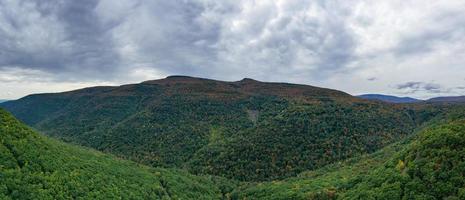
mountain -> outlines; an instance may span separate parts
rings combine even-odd
[[[421,102],[422,100],[417,99],[409,97],[400,97],[387,95],[377,94],[366,94],[362,95],[356,96],[364,99],[373,100],[377,100],[392,103],[412,103]]]
[[[39,134],[22,124],[5,111],[0,108],[0,199],[219,199],[223,198],[222,189],[227,188],[228,183],[209,177],[202,177],[194,176],[180,170],[153,168],[143,166],[92,150],[66,144]]]
[[[47,135],[39,134],[24,125],[4,110],[0,110],[0,199],[264,199],[465,199],[465,163],[465,106],[461,104],[395,104],[360,99],[338,91],[310,86],[281,83],[268,83],[247,79],[235,82],[227,82],[188,77],[177,76],[164,79],[114,87],[95,87],[61,93],[32,95],[21,99],[0,104],[15,114],[21,120]],[[114,155],[104,153],[53,139],[48,136],[94,148]],[[209,175],[193,175],[185,170],[195,173]]]
[[[295,177],[279,181],[239,184],[219,178],[194,176],[179,170],[146,167],[89,149],[63,143],[39,134],[22,124],[0,108],[0,175],[3,179],[0,183],[0,199],[152,199],[285,199],[418,199],[465,199],[463,187],[465,183],[464,170],[465,162],[463,158],[465,151],[465,112],[463,108],[447,117],[434,120],[411,136],[371,154],[360,156],[323,167],[313,171],[307,171]]]
[[[432,98],[426,101],[431,102],[435,102],[452,103],[461,103],[465,102],[465,96],[452,96],[448,97],[440,97]]]
[[[390,145],[375,153],[354,158],[324,167],[317,170],[304,172],[298,176],[284,180],[262,183],[252,183],[236,188],[232,195],[233,199],[367,199],[465,199],[465,191],[463,187],[465,183],[465,161],[463,157],[465,149],[465,111],[463,107],[458,113],[459,117],[455,116],[446,120],[440,120],[418,130],[416,134],[397,143]]]
[[[47,135],[69,142],[87,146],[150,166],[173,167],[182,168],[196,174],[204,174],[217,175],[243,181],[259,181],[274,180],[294,176],[304,171],[314,169],[365,153],[371,153],[411,135],[417,127],[442,113],[444,109],[438,105],[396,105],[380,102],[364,100],[339,91],[311,86],[283,83],[268,83],[249,79],[233,82],[229,82],[182,76],[173,76],[162,79],[115,87],[95,87],[60,93],[31,95],[14,101],[5,102],[0,105],[11,112],[22,121]]]
[[[9,100],[1,99],[0,98],[0,103],[2,103],[7,101]]]

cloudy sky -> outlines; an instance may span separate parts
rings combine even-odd
[[[139,82],[149,79],[156,79],[171,75],[186,75],[233,81],[248,77],[264,81],[301,83],[338,89],[354,94],[371,93],[381,93],[422,98],[444,95],[465,95],[465,0],[290,0],[124,0],[0,0],[0,99],[14,99],[33,93],[61,91],[96,85],[114,85]]]

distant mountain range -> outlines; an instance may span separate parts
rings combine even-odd
[[[412,103],[421,102],[422,100],[417,99],[409,97],[400,97],[388,95],[376,94],[366,94],[364,95],[359,95],[358,97],[365,99],[374,100],[378,100],[391,103]]]
[[[0,103],[2,103],[10,100],[0,99]]]
[[[450,96],[448,97],[440,97],[432,98],[427,101],[431,102],[447,102],[454,103],[465,102],[465,96]]]
[[[362,95],[356,96],[364,99],[373,100],[377,100],[392,103],[415,103],[420,102],[441,103],[460,103],[465,102],[465,96],[455,96],[441,97],[437,97],[426,100],[422,100],[409,97],[400,97],[388,95],[376,94],[366,94]]]

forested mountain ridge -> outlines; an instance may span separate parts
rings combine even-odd
[[[432,98],[426,101],[429,101],[427,102],[444,103],[465,103],[465,96],[450,96],[448,97],[440,97]]]
[[[356,96],[365,99],[373,100],[377,100],[392,103],[417,103],[423,101],[421,100],[409,97],[400,97],[388,95],[376,94],[366,94],[362,95]]]
[[[240,81],[230,82],[184,76],[170,76],[164,79],[143,82],[139,84],[133,84],[118,86],[100,86],[59,93],[35,94],[14,101],[3,103],[2,106],[13,112],[19,118],[28,124],[34,125],[48,117],[47,114],[60,114],[60,110],[73,109],[69,107],[81,103],[94,103],[86,106],[99,106],[95,104],[96,103],[112,103],[103,101],[119,100],[115,103],[126,103],[125,100],[138,105],[126,110],[120,112],[138,110],[157,102],[162,98],[189,95],[189,97],[196,98],[208,97],[217,100],[221,100],[230,101],[236,99],[241,99],[262,94],[277,96],[294,100],[298,99],[312,101],[322,100],[330,98],[332,100],[341,98],[344,99],[358,100],[347,94],[339,91],[309,86],[303,85],[283,83],[266,83],[246,78]],[[104,108],[94,108],[95,109],[106,109]],[[116,105],[112,105],[114,110]]]
[[[227,188],[233,188],[234,184],[230,181],[223,181],[219,178],[194,176],[180,170],[153,168],[143,166],[92,150],[67,144],[42,136],[19,122],[8,113],[0,109],[0,199],[88,199],[223,199],[227,193]]]
[[[357,157],[320,168],[314,171],[307,171],[296,177],[280,181],[240,184],[220,178],[194,176],[182,171],[146,167],[92,150],[63,143],[38,134],[16,120],[8,113],[0,109],[0,192],[0,199],[210,199],[268,199],[386,199],[465,199],[465,161],[463,157],[465,153],[465,113],[463,108],[457,107],[454,112],[447,113],[429,122],[415,134],[372,154]]]
[[[280,181],[260,183],[252,183],[238,187],[231,196],[236,199],[266,199],[270,200],[285,199],[397,199],[465,199],[465,160],[463,156],[465,152],[465,109],[461,106],[455,111],[435,120],[422,128],[418,129],[417,133],[397,143],[390,145],[375,153],[349,159],[345,161],[326,166],[317,170],[305,172],[295,177]]]
[[[181,167],[198,174],[212,174],[240,180],[273,180],[292,176],[306,170],[313,169],[341,160],[365,153],[373,152],[391,143],[398,141],[412,133],[415,128],[442,112],[442,108],[426,105],[394,105],[360,99],[339,91],[309,86],[283,83],[266,83],[248,79],[235,82],[227,82],[180,76],[173,76],[164,79],[116,87],[96,87],[61,93],[32,95],[18,100],[4,103],[0,105],[10,111],[21,120],[46,134],[67,141],[91,147],[148,165],[158,166]]]

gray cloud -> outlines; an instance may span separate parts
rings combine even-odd
[[[407,83],[399,84],[395,87],[397,88],[395,89],[404,90],[408,93],[424,92],[431,93],[444,93],[448,91],[450,89],[446,89],[444,88],[440,85],[435,83],[417,82],[405,82]]]
[[[289,75],[297,73],[305,73],[318,78],[318,69],[322,75],[324,71],[337,70],[350,62],[355,43],[350,32],[344,23],[345,17],[335,2],[297,2],[282,6],[272,2],[267,3],[199,1],[123,1],[118,3],[103,0],[67,1],[57,0],[41,1],[23,0],[5,2],[3,6],[2,27],[0,36],[5,39],[1,44],[0,67],[16,67],[41,70],[53,73],[58,73],[65,77],[82,77],[94,79],[111,79],[125,74],[132,68],[154,68],[166,74],[190,74],[202,76],[220,76],[226,71],[234,71],[234,79],[254,73],[261,78],[269,77],[269,72]]]
[[[465,12],[462,10],[445,13],[439,13],[432,17],[432,19],[434,26],[427,29],[422,30],[410,34],[401,39],[398,44],[394,50],[396,56],[401,57],[407,57],[411,54],[422,54],[434,51],[435,46],[441,43],[452,43],[454,42],[465,34],[465,28],[463,25],[465,22]]]
[[[354,92],[368,91],[389,92],[405,91],[425,95],[452,92],[462,79],[453,75],[464,73],[465,55],[465,2],[457,0],[427,2],[416,0],[385,0],[375,1],[361,0],[349,1],[337,0],[321,1],[299,0],[292,1],[204,0],[174,0],[170,1],[154,0],[84,0],[78,1],[56,0],[0,0],[0,83],[12,83],[24,80],[53,83],[100,82],[125,83],[174,74],[180,74],[230,80],[236,80],[247,77],[270,81],[283,81],[313,84]],[[428,83],[433,78],[440,83]],[[421,80],[408,84],[409,80]],[[388,87],[403,82],[396,87]]]
[[[113,50],[113,41],[108,37],[108,33],[112,28],[98,22],[98,18],[94,12],[96,1],[91,0],[79,1],[63,1],[59,0],[41,1],[32,1],[23,0],[19,1],[2,1],[0,8],[1,15],[0,20],[0,36],[2,40],[0,44],[0,68],[15,67],[38,70],[64,75],[63,79],[102,78],[103,71],[108,75],[113,72],[113,68],[119,61],[118,55]]]

